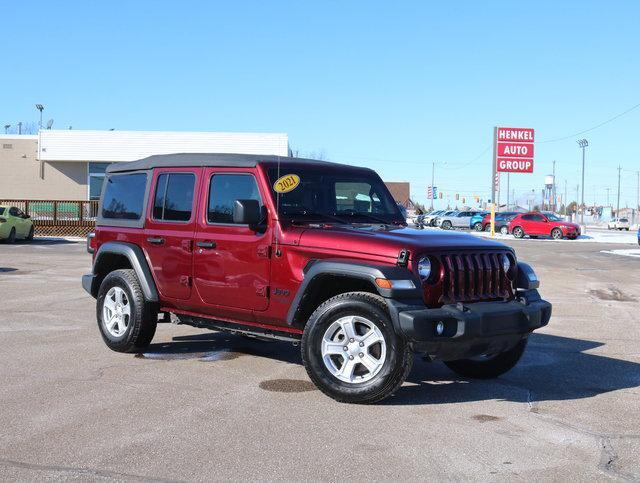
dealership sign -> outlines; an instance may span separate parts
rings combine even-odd
[[[495,161],[495,172],[533,173],[534,148],[534,129],[530,128],[521,128],[497,127],[494,131]]]

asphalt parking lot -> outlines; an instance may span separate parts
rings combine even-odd
[[[547,479],[551,480],[640,479],[640,260],[601,252],[626,246],[594,243],[540,243],[536,240],[506,241],[516,248],[519,258],[532,264],[542,281],[541,294],[555,305],[550,326],[532,336],[527,353],[517,368],[495,381],[461,380],[441,364],[416,361],[407,382],[393,397],[374,407],[339,404],[322,395],[308,380],[296,347],[285,343],[264,343],[182,326],[160,325],[152,346],[142,355],[117,354],[105,348],[95,323],[95,302],[80,287],[80,276],[91,268],[83,243],[38,240],[32,244],[0,245],[0,476],[1,480],[98,479],[138,480],[287,479],[340,480],[433,479],[444,480]]]

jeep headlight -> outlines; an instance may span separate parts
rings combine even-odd
[[[432,269],[432,265],[431,260],[427,257],[421,257],[418,262],[418,271],[421,281],[424,282],[428,280],[431,274]]]
[[[502,258],[502,267],[505,274],[509,274],[509,272],[511,268],[511,261],[509,256],[507,255],[503,255]]]

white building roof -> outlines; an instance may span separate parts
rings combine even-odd
[[[68,130],[40,130],[39,158],[44,161],[79,161],[106,162],[131,161],[158,154],[189,153],[216,153],[274,155],[287,156],[289,152],[288,135],[283,133],[249,133],[126,131]]]

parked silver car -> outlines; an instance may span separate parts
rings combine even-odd
[[[438,216],[444,215],[445,211],[446,210],[437,210],[435,211],[434,211],[424,215],[423,224],[425,226],[435,226],[435,222]]]
[[[435,218],[433,222],[433,226],[441,227],[442,222],[445,218],[449,218],[453,216],[459,212],[456,210],[449,210],[439,215]]]
[[[470,219],[479,211],[459,211],[452,214],[443,216],[439,221],[439,225],[441,228],[446,230],[454,228],[464,228],[469,229],[470,225]]]

